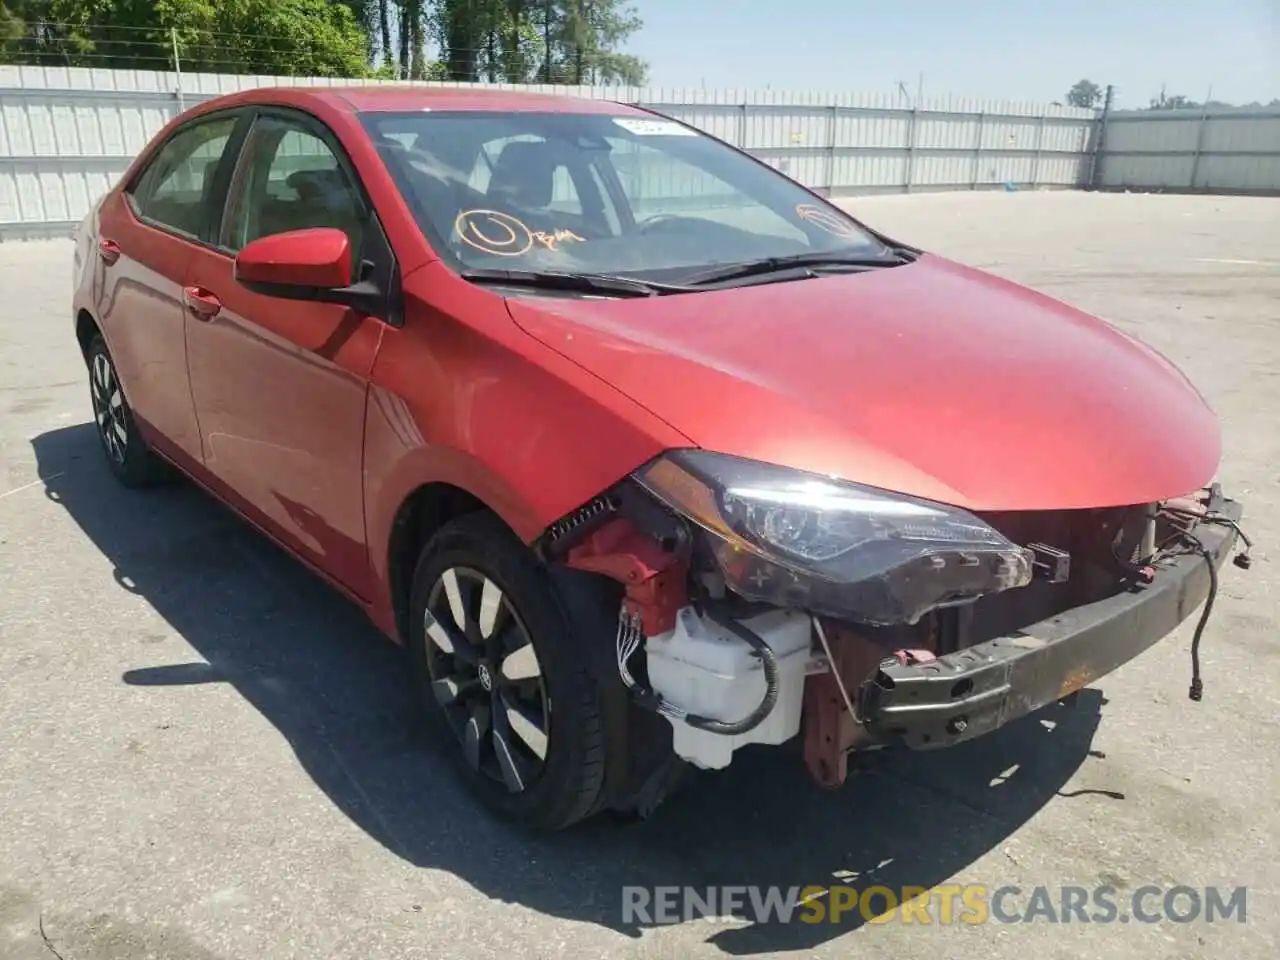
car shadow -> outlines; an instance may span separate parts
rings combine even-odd
[[[486,816],[454,776],[439,745],[418,720],[403,652],[374,629],[360,611],[237,518],[188,483],[138,492],[119,488],[104,467],[91,424],[49,431],[32,441],[48,497],[62,505],[113,566],[116,584],[145,599],[202,658],[129,670],[122,679],[145,697],[148,686],[229,683],[287,739],[307,774],[338,808],[373,839],[411,864],[450,871],[489,897],[639,937],[645,921],[623,916],[623,886],[807,886],[843,882],[927,888],[945,881],[999,844],[1059,792],[1088,754],[1104,700],[1096,690],[1085,690],[1074,707],[1055,706],[973,742],[935,753],[883,752],[838,791],[811,785],[796,750],[746,750],[724,772],[701,774],[648,821],[623,822],[604,817],[552,837],[529,835]],[[812,948],[866,921],[854,910],[838,924],[764,922],[707,926],[709,940],[728,954],[745,955]]]

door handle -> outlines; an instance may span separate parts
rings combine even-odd
[[[122,252],[118,243],[112,240],[105,238],[99,238],[98,243],[98,250],[100,258],[109,266],[115,264]]]
[[[186,308],[196,319],[203,321],[209,321],[215,318],[223,307],[220,300],[213,294],[201,286],[185,286],[183,290],[183,301]]]

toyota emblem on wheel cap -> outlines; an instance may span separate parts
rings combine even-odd
[[[484,690],[488,691],[492,689],[492,680],[490,672],[486,665],[480,664],[478,668],[480,682]]]

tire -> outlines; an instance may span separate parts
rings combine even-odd
[[[91,400],[95,426],[108,467],[119,482],[128,487],[142,487],[166,481],[173,477],[173,470],[152,451],[138,430],[104,339],[98,334],[91,342],[86,353]]]
[[[525,545],[493,515],[476,512],[446,524],[426,545],[415,569],[411,598],[410,650],[421,704],[469,787],[497,815],[525,827],[546,831],[561,830],[597,812],[603,802],[606,767],[605,736],[599,690],[586,665],[581,634],[569,618],[547,571]]]

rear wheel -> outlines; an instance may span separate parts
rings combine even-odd
[[[139,432],[123,392],[117,372],[103,338],[99,335],[92,340],[86,354],[90,380],[90,391],[95,424],[108,467],[120,482],[127,486],[143,486],[167,479],[172,475],[169,466],[152,452]]]
[[[583,662],[581,638],[563,608],[551,579],[528,548],[491,514],[473,514],[447,524],[426,546],[416,569],[412,597],[411,651],[424,705],[470,787],[492,809],[507,818],[540,829],[561,829],[595,812],[602,798],[605,770],[604,738],[598,691]]]

